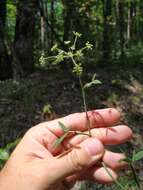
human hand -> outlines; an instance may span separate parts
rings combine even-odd
[[[0,184],[1,190],[42,190],[63,190],[71,188],[77,180],[91,180],[103,183],[111,183],[113,179],[117,178],[116,170],[124,167],[125,164],[118,161],[124,158],[123,154],[111,152],[105,149],[104,145],[115,145],[120,144],[132,138],[132,131],[126,125],[120,125],[114,126],[120,121],[120,115],[117,110],[110,108],[109,109],[105,109],[88,112],[89,117],[92,129],[91,128],[92,138],[90,138],[84,135],[75,135],[74,133],[67,137],[62,144],[55,148],[54,145],[57,139],[62,136],[64,132],[59,125],[59,120],[73,131],[87,131],[86,124],[86,118],[85,113],[80,113],[72,114],[63,118],[54,120],[49,122],[45,122],[31,128],[25,135],[14,151],[0,174]],[[103,161],[107,166],[109,171],[113,177],[112,179],[101,164]]]

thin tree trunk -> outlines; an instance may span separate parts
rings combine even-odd
[[[41,15],[41,43],[42,51],[45,47],[45,42],[44,44],[45,40],[45,24],[44,19]]]
[[[55,11],[54,10],[55,0],[51,0],[51,26],[53,29],[55,25],[54,21],[55,23]],[[52,30],[51,32],[51,48],[53,46],[54,42],[54,36]]]
[[[143,29],[143,19],[140,19],[139,26],[138,38],[139,40],[140,42],[140,40],[143,41],[143,33],[142,35]],[[143,0],[140,0],[139,5],[139,7],[140,17],[143,18]]]
[[[17,14],[15,31],[15,35],[14,44],[13,46],[16,58],[13,60],[17,60],[15,64],[16,66],[15,74],[18,75],[22,76],[30,73],[34,71],[34,61],[33,48],[34,38],[35,20],[35,16],[37,3],[36,0],[28,1],[30,0],[19,0],[17,4]]]
[[[6,0],[1,0],[0,5],[0,79],[3,80],[7,79],[12,77],[12,68],[10,56],[8,54],[5,42],[5,31],[6,15]]]
[[[48,14],[47,5],[47,1],[43,0],[42,0],[38,3],[40,3],[40,6],[43,14],[40,14],[41,20],[41,46],[43,51],[50,51],[50,46],[51,48],[50,42],[51,44],[50,40],[50,37],[49,32],[50,34],[50,29],[47,25],[45,18],[47,18],[48,21]]]
[[[127,28],[127,43],[128,45],[131,41],[133,29],[133,24],[134,10],[135,6],[134,8],[135,4],[132,2],[128,2],[128,13]]]
[[[112,50],[111,44],[112,32],[112,28],[110,24],[110,19],[112,15],[112,0],[103,0],[103,16],[104,20],[103,31],[103,40],[102,47],[103,55],[103,59],[102,57],[103,64],[106,63],[110,63],[111,59],[111,48]]]
[[[124,0],[118,0],[118,16],[119,20],[118,18],[118,23],[117,23],[119,27],[120,42],[121,57],[122,62],[124,59],[125,54],[124,51],[125,40],[124,37],[124,30],[125,26],[124,21]]]
[[[48,21],[48,17],[44,14],[44,11],[42,7],[40,2],[38,2],[38,8],[40,12],[41,17],[43,17],[44,21],[46,24],[46,31],[48,27],[49,28],[53,34],[55,39],[58,41],[61,46],[63,46],[63,43],[55,29],[53,28],[49,20]],[[49,34],[48,37],[50,36]],[[49,41],[49,37],[48,40]],[[49,44],[51,43],[47,43]],[[48,31],[49,33],[49,30]]]
[[[68,41],[70,38],[70,33],[72,25],[72,22],[74,10],[75,3],[74,0],[68,1],[70,0],[62,0],[64,7],[64,24],[63,29],[64,27],[63,43],[64,41]]]

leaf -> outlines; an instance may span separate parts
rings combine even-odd
[[[95,84],[102,84],[100,80],[93,80],[92,83]]]
[[[52,52],[57,50],[58,49],[58,45],[56,44],[54,45],[53,46],[51,49]]]
[[[133,154],[132,162],[133,160],[133,162],[138,161],[142,159],[143,159],[143,150],[142,150],[138,152]]]
[[[13,142],[6,145],[5,149],[8,151],[11,149],[14,149],[20,141],[20,138],[17,139]]]
[[[64,135],[57,139],[54,145],[55,148],[59,146],[64,140],[68,134],[68,132],[64,134]]]
[[[63,131],[63,132],[67,133],[69,130],[63,123],[59,121],[60,122],[58,122],[60,126]]]
[[[9,153],[4,149],[0,149],[0,160],[6,161],[6,159],[7,161],[9,157]]]
[[[76,36],[80,38],[82,35],[83,34],[73,31],[73,34]]]
[[[97,80],[94,80],[90,82],[85,84],[84,86],[84,90],[86,88],[88,88],[92,86],[97,84],[101,84],[101,81]]]
[[[92,77],[92,81],[94,81],[96,77],[96,72]]]
[[[64,41],[64,44],[67,45],[71,43],[71,41]]]
[[[119,160],[119,163],[126,162],[127,163],[131,163],[132,160],[129,158],[126,158]]]

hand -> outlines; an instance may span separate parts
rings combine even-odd
[[[60,119],[42,123],[30,129],[25,135],[14,151],[0,174],[0,184],[1,190],[9,190],[7,189],[16,190],[61,190],[70,189],[77,180],[93,180],[102,183],[111,183],[113,179],[117,178],[116,170],[125,166],[125,164],[118,161],[124,157],[123,154],[111,152],[105,149],[104,145],[116,145],[124,142],[132,138],[132,131],[126,125],[120,125],[114,126],[120,121],[120,113],[116,110],[111,108],[109,109],[97,110],[88,112],[89,117],[92,129],[92,139],[85,135],[78,135],[72,134],[67,137],[62,144],[55,148],[54,145],[58,137],[61,137],[64,133],[58,122],[60,121],[73,131],[79,131],[86,132],[87,130],[85,113],[78,113],[70,115]],[[103,161],[107,166],[109,171],[113,178],[110,176],[101,164]]]

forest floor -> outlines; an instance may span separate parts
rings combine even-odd
[[[21,136],[30,127],[37,124],[43,120],[43,112],[50,104],[52,107],[52,113],[46,117],[49,119],[54,118],[56,112],[56,117],[60,117],[71,113],[83,111],[83,105],[78,80],[72,76],[70,77],[69,73],[60,71],[56,69],[51,70],[41,70],[37,71],[28,77],[19,81],[9,80],[0,83],[0,147],[4,147],[8,143]],[[134,139],[130,143],[126,143],[124,147],[127,152],[135,150],[140,150],[143,146],[143,75],[142,73],[143,69],[143,64],[138,66],[121,68],[115,66],[105,69],[102,68],[92,69],[86,73],[89,73],[83,78],[86,82],[90,80],[95,71],[98,79],[101,80],[102,84],[90,88],[87,92],[87,103],[89,109],[94,109],[110,107],[115,107],[122,113],[122,122],[130,126],[134,132]],[[142,181],[143,179],[143,163],[137,163],[136,169]],[[103,190],[103,186],[97,188]]]

